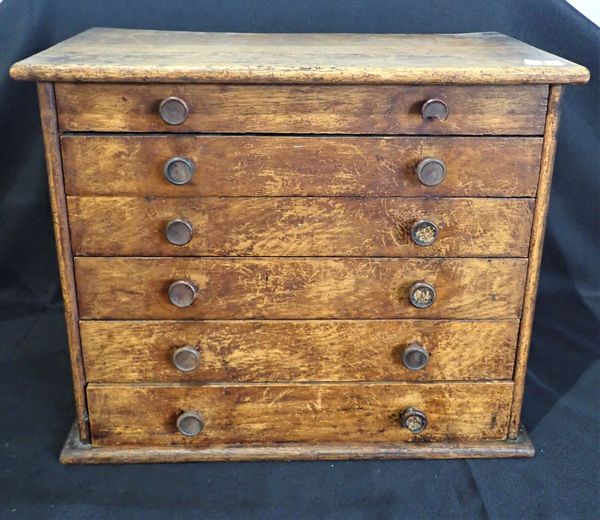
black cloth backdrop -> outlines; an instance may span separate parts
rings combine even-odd
[[[0,487],[0,518],[156,517],[263,518],[596,518],[600,515],[599,432],[599,302],[600,102],[600,30],[562,0],[253,0],[153,1],[129,0],[4,0],[0,5]],[[568,87],[564,101],[524,408],[524,421],[538,450],[535,458],[526,460],[246,463],[62,467],[56,457],[74,416],[64,325],[48,199],[35,85],[12,81],[6,72],[11,64],[92,26],[202,31],[410,33],[500,31],[588,67],[593,75],[589,85]]]

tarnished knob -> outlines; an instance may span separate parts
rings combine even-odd
[[[415,307],[422,309],[430,307],[434,303],[436,296],[435,289],[430,284],[423,282],[417,282],[410,287],[409,294],[410,303]]]
[[[186,119],[189,112],[189,108],[185,101],[175,96],[171,96],[162,100],[159,106],[159,112],[160,116],[164,122],[170,125],[178,125],[183,123]]]
[[[411,229],[411,237],[414,243],[419,246],[428,246],[433,244],[437,240],[439,232],[438,227],[431,220],[422,220],[415,222]]]
[[[447,171],[445,163],[441,160],[433,158],[425,158],[419,162],[416,168],[416,174],[419,181],[426,186],[435,186],[440,184],[445,178]]]
[[[188,243],[192,240],[193,230],[191,223],[184,219],[174,219],[167,223],[165,230],[165,234],[166,238],[171,244],[180,246]]]
[[[182,372],[190,372],[198,368],[200,361],[200,354],[195,348],[189,345],[185,345],[176,349],[173,353],[172,358],[173,364],[175,368]]]
[[[183,308],[192,305],[197,295],[197,287],[192,282],[185,280],[179,280],[174,282],[169,286],[168,293],[169,299],[172,304],[178,307]]]
[[[171,183],[175,185],[183,185],[188,183],[193,177],[195,170],[194,164],[188,159],[180,157],[175,157],[170,159],[165,163],[164,170],[165,178]]]
[[[204,428],[204,422],[201,416],[197,412],[191,411],[187,411],[178,416],[176,423],[176,426],[178,430],[182,435],[190,437],[196,436],[202,432]]]
[[[406,428],[415,435],[421,432],[427,427],[428,421],[425,413],[415,408],[408,408],[403,411],[401,418],[401,423],[402,427]]]
[[[443,100],[436,98],[427,100],[422,106],[421,109],[422,118],[425,120],[446,120],[449,114],[448,106]]]
[[[402,355],[402,362],[407,369],[415,371],[425,368],[429,360],[429,353],[423,346],[417,343],[412,343],[405,348]]]

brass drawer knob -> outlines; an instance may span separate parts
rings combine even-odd
[[[185,345],[176,349],[173,353],[172,358],[172,362],[176,369],[182,372],[190,372],[198,368],[200,361],[200,354],[196,349],[189,345]]]
[[[417,343],[412,343],[405,348],[402,355],[402,360],[405,367],[410,370],[415,371],[423,369],[427,366],[429,359],[429,353],[423,346]]]
[[[427,427],[428,423],[427,417],[425,413],[415,408],[410,407],[404,410],[401,417],[401,423],[402,427],[407,428],[411,433],[416,434],[420,433]]]
[[[167,223],[165,230],[165,234],[167,241],[174,245],[181,246],[190,242],[193,235],[193,229],[191,223],[184,219],[174,219]]]
[[[435,223],[429,220],[422,220],[415,222],[411,229],[411,237],[414,243],[419,246],[430,246],[437,240],[439,232],[438,228]]]
[[[183,185],[188,183],[193,177],[195,170],[194,164],[188,159],[180,157],[175,157],[170,159],[165,163],[164,170],[165,178],[171,183],[175,185]]]
[[[192,282],[185,280],[179,280],[174,282],[169,286],[168,293],[169,299],[172,304],[180,308],[189,307],[195,301],[197,294],[197,288]]]
[[[175,96],[171,96],[162,100],[159,106],[159,113],[162,120],[169,125],[178,125],[183,123],[186,119],[189,113],[189,108],[185,101]]]
[[[416,168],[416,174],[418,179],[423,185],[431,187],[439,185],[445,178],[447,171],[445,163],[441,160],[433,158],[425,158],[419,162]]]
[[[180,433],[185,436],[191,437],[196,436],[202,432],[204,428],[204,422],[201,416],[197,412],[191,411],[187,411],[178,416],[176,423],[177,428]]]
[[[422,309],[430,307],[434,302],[436,298],[436,291],[430,284],[423,282],[417,282],[410,287],[409,294],[410,303],[415,307]]]
[[[447,104],[443,100],[436,98],[427,100],[422,106],[421,109],[422,118],[425,120],[439,120],[441,121],[446,120],[449,114],[449,109]]]

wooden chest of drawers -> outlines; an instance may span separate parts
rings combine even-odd
[[[12,77],[37,81],[75,389],[77,421],[63,449],[62,462],[122,462],[269,459],[532,456],[533,449],[519,423],[551,175],[562,84],[587,82],[587,69],[495,33],[460,35],[285,35],[187,33],[93,29],[13,66]]]

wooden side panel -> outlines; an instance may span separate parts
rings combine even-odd
[[[67,193],[77,195],[188,196],[473,196],[530,197],[536,194],[542,143],[542,138],[442,137],[353,137],[170,135],[71,135],[61,137]],[[427,188],[418,181],[415,171],[418,163],[429,156],[444,161],[448,172],[443,182],[437,186]],[[172,157],[185,157],[195,165],[196,171],[189,184],[178,186],[169,183],[164,177],[164,166]]]
[[[481,319],[518,318],[520,314],[527,261],[523,259],[294,259],[273,258],[251,259],[227,258],[210,259],[190,258],[114,258],[76,257],[75,264],[81,319],[232,319],[255,318],[279,319],[334,318],[472,318]],[[170,303],[167,294],[168,288],[174,280],[189,280],[197,286],[199,295],[190,307],[178,308]],[[408,302],[409,289],[414,283],[424,280],[437,290],[437,300],[428,309],[417,309]]]
[[[56,86],[59,127],[65,131],[144,132],[261,133],[390,134],[543,135],[548,89],[547,85],[501,86],[457,86],[435,85],[428,86],[388,85],[241,85],[61,83]],[[159,117],[159,106],[162,100],[175,95],[183,100],[189,108],[188,118],[180,125],[168,125]],[[423,103],[432,98],[444,99],[449,108],[449,117],[444,121],[423,119],[420,111]]]
[[[515,385],[514,390],[514,398],[509,431],[509,437],[514,439],[518,435],[527,367],[527,363],[531,337],[542,252],[550,194],[551,184],[556,146],[556,139],[559,122],[559,109],[562,92],[562,86],[551,86],[548,108],[537,199],[534,215],[529,254],[529,266],[525,288],[523,308],[523,315],[519,337],[517,355],[514,376]]]
[[[534,200],[530,199],[462,199],[378,198],[171,198],[71,197],[67,198],[74,254],[98,256],[278,256],[485,257],[527,257]],[[411,238],[411,227],[423,218],[433,222],[439,229],[438,239],[431,246],[418,246]],[[166,238],[165,227],[175,218],[187,220],[194,230],[191,241],[184,245],[173,245]]]
[[[253,385],[198,386],[194,385],[151,386],[90,384],[88,388],[93,446],[144,444],[148,446],[185,445],[263,444],[277,442],[328,442],[332,441],[391,442],[502,439],[506,437],[513,382],[484,383],[395,384]],[[197,437],[185,437],[178,433],[175,425],[177,417],[183,411],[196,411],[204,419],[204,430]],[[407,407],[415,407],[427,414],[429,425],[421,434],[415,435],[400,426],[400,415]]]
[[[87,378],[92,382],[155,382],[214,381],[218,382],[329,381],[383,381],[488,380],[512,378],[519,320],[486,321],[386,320],[342,321],[241,321],[82,321],[80,325]],[[407,346],[415,342],[423,345],[431,356],[425,369],[415,371],[404,368],[401,355]],[[192,372],[181,372],[174,367],[172,357],[174,350],[185,345],[193,346],[200,353],[200,366]]]
[[[76,297],[76,290],[64,186],[55,106],[54,87],[52,83],[38,83],[37,88],[40,110],[49,186],[49,194],[51,204],[60,279],[61,284],[72,373],[78,429],[80,437],[83,442],[89,441],[89,432],[85,390],[85,376],[82,358],[78,322],[79,318]]]

